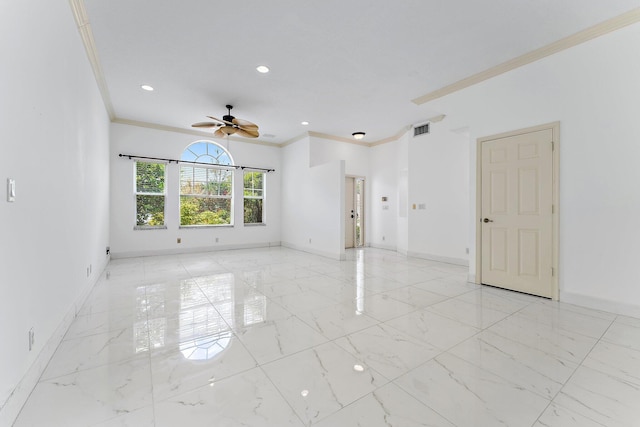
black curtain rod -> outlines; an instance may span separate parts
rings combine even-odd
[[[269,172],[275,172],[275,169],[264,168],[247,166],[233,165],[227,165],[210,163],[190,161],[152,157],[139,156],[135,155],[123,154],[119,154],[119,157],[125,157],[131,160],[132,159],[155,160],[168,162],[169,163],[175,162],[177,164],[181,163],[202,165],[213,166],[217,166],[229,168],[240,169],[246,169]]]

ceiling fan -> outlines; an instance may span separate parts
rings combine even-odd
[[[234,107],[230,105],[225,105],[228,110],[228,114],[223,116],[223,120],[210,116],[206,116],[215,122],[204,122],[194,123],[191,127],[202,128],[218,128],[214,133],[214,137],[224,137],[233,134],[249,138],[257,138],[259,134],[257,125],[246,120],[236,118],[231,115],[231,109]]]

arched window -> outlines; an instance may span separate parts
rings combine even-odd
[[[227,167],[233,165],[233,160],[230,154],[221,146],[213,142],[205,141],[198,141],[185,148],[180,160],[199,163],[193,165],[181,163],[180,168],[180,226],[217,225],[233,225],[232,205],[233,187],[233,167]]]
[[[208,141],[198,141],[189,145],[182,153],[181,160],[222,165],[233,165],[234,163],[230,154],[223,147],[216,143]]]

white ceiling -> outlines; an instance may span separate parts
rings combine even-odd
[[[225,104],[234,105],[233,115],[260,125],[261,141],[281,143],[308,131],[348,138],[355,131],[366,131],[366,142],[377,141],[394,135],[406,126],[445,112],[429,110],[428,104],[417,106],[411,100],[638,7],[638,0],[270,0],[213,1],[207,0],[84,0],[98,55],[116,118],[187,129],[192,123],[206,120],[206,114],[220,117],[226,113]],[[254,68],[261,63],[270,67],[270,74],[259,74]],[[155,92],[146,92],[139,88],[143,84],[153,85]],[[304,120],[311,122],[306,128],[299,123]]]

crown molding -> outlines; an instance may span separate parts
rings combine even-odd
[[[309,136],[330,140],[341,142],[358,145],[363,146],[369,146],[369,143],[361,140],[356,140],[352,138],[338,136],[312,131],[308,131]]]
[[[204,137],[208,139],[221,140],[220,138],[213,137],[212,133],[188,129],[185,129],[169,126],[152,123],[119,118],[114,118],[111,123],[122,124],[170,132],[192,135]],[[249,139],[233,137],[229,137],[230,141],[240,142],[273,147],[281,147],[281,144],[263,141],[255,139]]]
[[[84,4],[84,0],[68,0],[85,49],[85,50],[96,80],[98,88],[102,97],[105,108],[112,122],[116,117],[106,81],[99,59],[95,42]]]
[[[523,66],[604,35],[632,24],[640,22],[640,8],[636,8],[623,14],[603,22],[530,52],[473,75],[412,100],[413,103],[420,105],[445,96]]]
[[[303,133],[293,137],[278,145],[281,147],[285,147],[305,138],[309,136],[309,132],[305,132]]]
[[[396,141],[404,136],[412,127],[412,125],[408,125],[403,127],[397,132],[392,136],[373,142],[368,145],[371,147],[373,147],[387,143]]]

